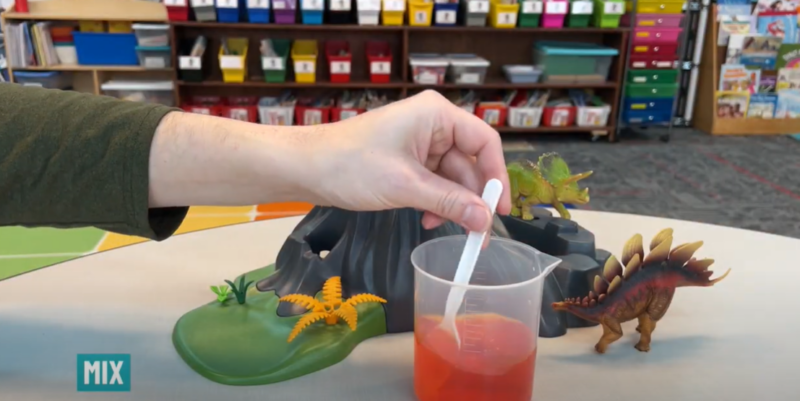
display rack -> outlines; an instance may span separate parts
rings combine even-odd
[[[4,29],[10,22],[33,21],[114,21],[137,22],[167,22],[167,14],[164,5],[156,2],[133,0],[46,0],[42,1],[29,1],[28,13],[18,13],[12,7],[0,15]],[[100,87],[102,83],[112,79],[169,79],[172,68],[156,69],[148,69],[137,66],[97,66],[75,65],[37,66],[21,68],[13,68],[9,59],[8,70],[10,82],[14,82],[14,71],[59,71],[71,73],[73,90],[101,95]],[[9,45],[6,45],[7,59]]]
[[[478,94],[516,89],[591,89],[612,108],[607,124],[601,127],[581,127],[577,126],[521,128],[502,126],[496,129],[503,134],[574,133],[592,134],[595,139],[602,137],[615,141],[617,108],[619,103],[628,37],[630,29],[626,27],[608,28],[522,28],[502,29],[470,26],[346,25],[268,24],[183,21],[170,21],[173,41],[173,65],[180,65],[179,53],[199,35],[203,35],[210,41],[202,60],[202,80],[191,82],[179,79],[179,71],[175,70],[176,98],[181,102],[193,96],[274,96],[285,90],[300,91],[311,96],[335,89],[372,89],[395,94],[400,98],[433,88],[445,94],[454,91],[473,89]],[[607,82],[571,84],[542,83],[518,84],[509,82],[504,75],[502,66],[510,64],[531,64],[533,44],[538,40],[552,40],[594,43],[618,49],[620,55],[614,57]],[[285,83],[270,83],[265,81],[257,41],[264,39],[309,39],[321,42],[332,39],[348,41],[352,52],[352,67],[350,83],[330,83],[328,68],[321,49],[316,66],[316,82],[307,84],[295,82],[290,68]],[[491,61],[483,84],[465,84],[447,83],[428,85],[413,83],[408,58],[411,53],[472,53]],[[222,37],[246,37],[250,43],[246,58],[247,76],[244,82],[224,82],[217,59]],[[392,51],[392,74],[387,83],[370,82],[364,51],[365,43],[371,40],[389,41]]]
[[[705,37],[698,86],[697,102],[694,109],[694,128],[712,135],[780,135],[791,134],[800,132],[800,119],[721,118],[717,118],[715,94],[719,85],[720,69],[726,55],[726,46],[718,46],[718,32],[719,28],[716,15],[716,5],[713,6],[708,14],[708,33]]]

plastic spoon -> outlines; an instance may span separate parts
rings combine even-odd
[[[458,334],[455,320],[457,312],[463,300],[466,293],[465,286],[469,283],[480,253],[487,232],[470,232],[468,237],[453,280],[456,286],[451,287],[446,304],[445,315],[440,325],[440,327],[453,333],[459,348],[460,346],[460,339]],[[492,216],[494,215],[499,198],[502,193],[503,189],[502,183],[496,179],[492,179],[487,182],[482,195],[482,198],[489,208]]]

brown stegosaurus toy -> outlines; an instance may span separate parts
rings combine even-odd
[[[603,329],[603,335],[595,347],[596,352],[604,353],[609,345],[622,337],[621,323],[638,318],[639,323],[637,329],[641,334],[639,342],[634,347],[640,351],[646,352],[650,350],[651,335],[657,323],[667,312],[677,287],[692,286],[710,287],[725,278],[731,270],[716,279],[710,280],[714,272],[707,269],[714,263],[712,259],[697,260],[691,256],[702,246],[702,241],[680,245],[671,250],[673,229],[664,229],[651,240],[649,255],[645,256],[642,243],[642,236],[637,234],[627,241],[623,249],[622,262],[624,269],[613,255],[607,260],[602,274],[595,277],[594,290],[583,298],[575,298],[553,303],[552,307],[556,310],[568,312],[587,320],[599,323]]]

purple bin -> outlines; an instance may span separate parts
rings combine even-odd
[[[274,15],[274,19],[276,24],[295,24],[296,20],[296,10],[297,0],[272,0],[272,6]]]

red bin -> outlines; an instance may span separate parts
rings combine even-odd
[[[574,126],[576,115],[576,107],[572,106],[551,106],[544,108],[541,124],[546,127]]]
[[[295,108],[295,125],[312,125],[325,124],[330,121],[331,107],[316,107],[297,105]]]
[[[490,126],[499,127],[505,126],[508,109],[506,106],[494,104],[478,104],[475,110],[475,114]]]
[[[365,112],[365,109],[353,108],[343,108],[335,107],[331,109],[331,121],[334,122],[340,121],[349,118],[354,117]]]
[[[325,52],[327,57],[330,75],[330,81],[336,83],[346,83],[350,82],[352,61],[352,57],[348,41],[333,40],[331,41],[327,41],[325,45]]]
[[[168,20],[173,21],[187,21],[189,13],[189,6],[188,4],[189,0],[163,0],[166,7],[168,16]]]
[[[368,62],[370,74],[370,81],[374,83],[389,83],[391,75],[392,59],[391,48],[388,42],[382,41],[367,41],[365,51]]]
[[[227,118],[254,123],[258,121],[258,109],[257,105],[258,99],[257,97],[234,96],[228,97],[225,105],[221,107],[222,116]]]

